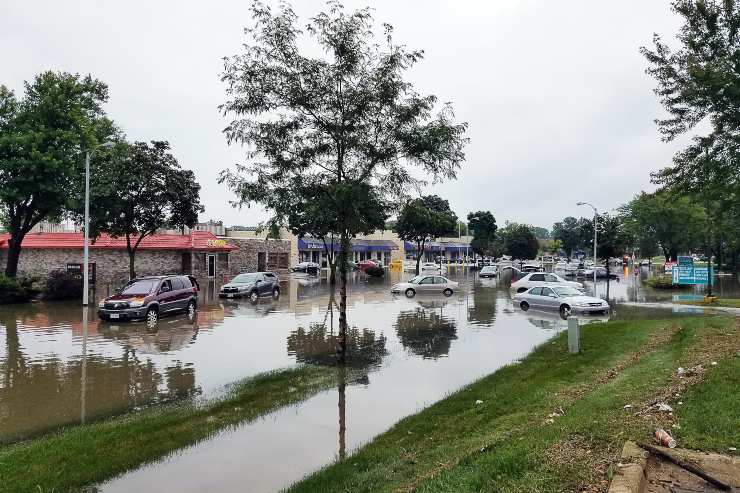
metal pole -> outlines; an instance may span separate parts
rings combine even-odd
[[[593,275],[594,289],[594,296],[596,296],[596,279],[597,269],[596,271],[597,263],[597,221],[598,215],[597,210],[594,206],[594,271]]]
[[[89,260],[89,191],[90,167],[91,151],[86,151],[85,168],[85,200],[84,223],[84,240],[83,281],[83,306],[88,306],[89,276],[88,278]]]

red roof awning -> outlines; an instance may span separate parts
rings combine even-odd
[[[176,250],[199,251],[226,252],[237,248],[224,240],[207,231],[193,231],[189,235],[157,234],[145,237],[139,246],[139,250]],[[82,249],[84,245],[84,237],[82,232],[62,232],[60,233],[30,233],[26,235],[22,243],[22,248],[35,249]],[[126,249],[126,237],[114,238],[107,234],[101,234],[95,241],[90,243],[90,249]],[[8,249],[9,234],[0,234],[0,249]],[[132,238],[133,243],[136,238]]]

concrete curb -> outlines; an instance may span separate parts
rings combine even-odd
[[[645,452],[633,442],[627,441],[624,445],[617,471],[613,477],[608,492],[611,493],[640,493],[644,490],[646,483],[646,478],[645,473],[647,461]]]

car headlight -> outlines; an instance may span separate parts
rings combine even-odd
[[[144,302],[144,299],[134,299],[129,302],[129,306],[133,308],[137,308],[143,306]]]
[[[588,303],[580,302],[576,303],[575,302],[575,306],[581,307],[585,307],[588,306]]]
[[[100,302],[99,300],[98,307],[100,308],[104,308],[105,302],[105,300],[101,300]]]

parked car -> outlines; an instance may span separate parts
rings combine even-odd
[[[103,320],[131,320],[144,319],[151,325],[155,325],[162,314],[181,311],[194,313],[197,308],[197,301],[198,283],[194,277],[182,275],[169,275],[167,276],[153,276],[137,278],[130,281],[114,294],[101,300],[98,305],[98,317]]]
[[[372,267],[380,267],[379,263],[374,260],[368,259],[366,260],[362,260],[357,263],[357,268],[363,272]]]
[[[295,266],[291,268],[291,271],[295,272],[313,274],[317,274],[320,267],[318,263],[308,261],[304,262],[301,262]]]
[[[419,293],[440,293],[450,297],[458,287],[458,283],[450,280],[442,276],[436,275],[419,275],[407,282],[402,282],[394,285],[391,289],[392,294],[403,293],[408,297],[412,297]]]
[[[497,276],[498,274],[498,268],[495,266],[485,266],[479,271],[478,276],[481,278],[493,278]]]
[[[519,305],[521,309],[526,311],[530,308],[553,309],[558,310],[563,318],[566,318],[575,312],[586,313],[607,313],[609,310],[609,303],[599,298],[588,296],[584,294],[580,291],[570,286],[537,286],[520,293],[515,294],[513,298],[514,303]]]
[[[530,263],[523,263],[521,267],[521,271],[524,272],[538,272],[543,271],[543,269],[540,264]]]
[[[559,285],[572,287],[578,289],[583,289],[583,284],[579,282],[567,280],[554,273],[546,273],[539,272],[528,274],[511,284],[511,288],[518,292],[522,292],[532,287],[546,285]]]
[[[433,262],[425,262],[420,265],[420,270],[427,270],[425,271],[433,270],[440,271],[442,267],[438,264]]]
[[[236,276],[228,283],[224,284],[221,288],[219,293],[219,297],[224,298],[235,298],[248,297],[252,302],[256,302],[260,296],[269,296],[278,297],[280,293],[279,280],[276,274],[271,272],[258,272],[254,273],[243,273]]]
[[[607,269],[604,267],[595,267],[597,268],[588,269],[584,270],[583,274],[586,279],[593,279],[594,273],[594,269],[596,272],[596,278],[606,278],[608,274],[607,273]]]

